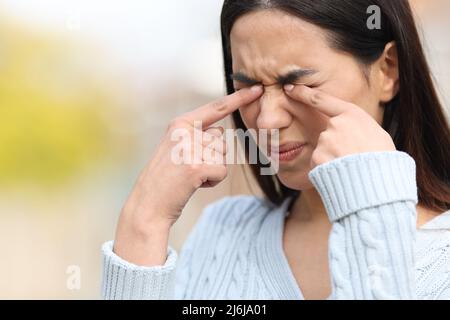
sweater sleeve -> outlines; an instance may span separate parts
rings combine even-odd
[[[416,233],[416,207],[417,201],[416,168],[414,160],[402,151],[364,153],[343,157],[317,167],[310,172],[309,177],[322,198],[332,225],[329,241],[329,258],[332,286],[332,298],[337,299],[415,299],[414,245]]]
[[[128,262],[116,255],[113,250],[113,241],[109,241],[103,244],[102,248],[103,268],[101,291],[102,298],[108,300],[154,300],[179,299],[185,296],[187,277],[189,277],[189,267],[191,264],[193,248],[199,244],[202,230],[208,223],[208,218],[213,210],[213,204],[206,207],[184,243],[179,256],[175,250],[169,245],[167,249],[167,257],[164,265],[151,267],[139,266]]]
[[[113,248],[113,240],[103,244],[102,248],[103,264],[102,287],[102,298],[108,300],[133,300],[156,299],[170,299],[173,294],[173,281],[177,258],[177,254],[175,250],[169,246],[167,252],[167,258],[165,264],[160,266],[146,267],[135,265],[124,260],[114,253]]]

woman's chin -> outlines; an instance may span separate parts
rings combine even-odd
[[[278,173],[278,177],[281,183],[285,186],[291,189],[295,190],[302,191],[310,189],[315,187],[313,185],[309,179],[308,175],[309,171],[307,172],[300,172],[296,173],[290,172],[281,172],[281,171]]]

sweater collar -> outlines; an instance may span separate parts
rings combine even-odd
[[[426,223],[419,228],[419,230],[450,230],[450,210],[439,215]]]

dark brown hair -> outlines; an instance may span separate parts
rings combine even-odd
[[[400,90],[395,98],[385,105],[385,112],[382,126],[392,137],[397,149],[407,153],[416,160],[419,203],[432,210],[447,211],[450,207],[450,130],[432,80],[430,69],[426,60],[410,6],[407,0],[230,0],[225,0],[222,8],[221,25],[224,65],[228,95],[235,91],[232,80],[228,76],[233,73],[230,38],[231,29],[238,18],[252,11],[266,9],[278,9],[321,27],[330,33],[330,47],[350,53],[359,62],[368,67],[381,56],[387,43],[395,41],[398,53]],[[299,192],[285,187],[276,176],[264,176],[259,174],[262,164],[250,165],[253,174],[266,197],[273,203],[278,205],[291,196],[297,196]],[[382,11],[382,28],[372,30],[367,27],[367,8],[372,5],[377,5]],[[236,128],[247,130],[237,110],[232,116]],[[246,143],[245,152],[247,159],[249,147]]]

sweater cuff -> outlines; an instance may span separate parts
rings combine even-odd
[[[167,259],[164,265],[160,266],[146,267],[135,265],[124,260],[113,252],[113,240],[103,244],[102,248],[103,262],[102,296],[104,299],[113,300],[135,299],[139,300],[150,299],[170,299],[173,286],[177,254],[175,250],[169,246],[167,252]]]
[[[360,210],[399,201],[411,201],[417,204],[418,200],[416,178],[416,167],[414,159],[404,152],[396,151],[388,152],[375,152],[363,153],[346,156],[318,166],[309,173],[309,178],[319,193],[327,211],[330,221],[334,222]]]

